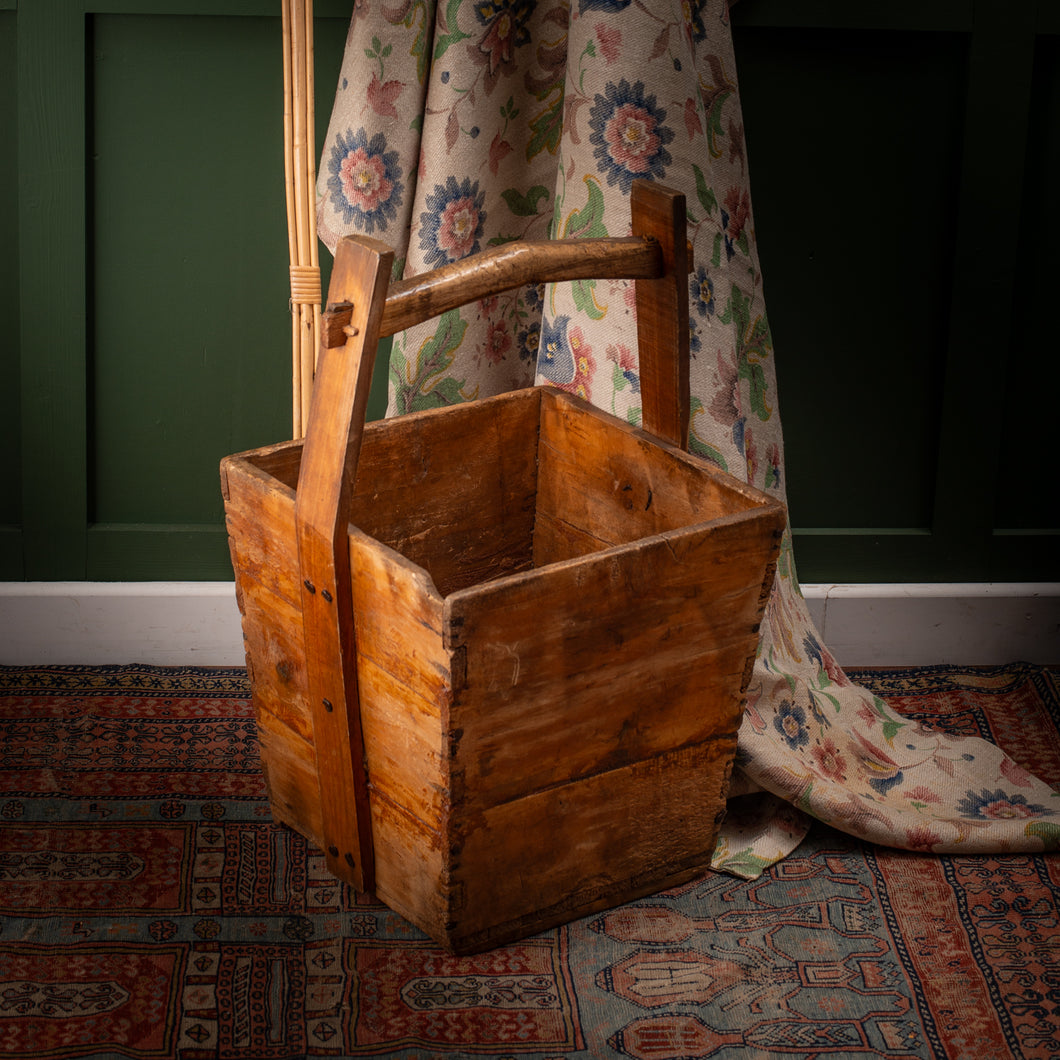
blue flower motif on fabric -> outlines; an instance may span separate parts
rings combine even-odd
[[[733,442],[742,458],[745,457],[745,434],[746,418],[741,416],[736,419],[732,426],[732,434]]]
[[[690,339],[690,354],[694,359],[701,350],[702,344],[697,324],[694,319],[690,317],[689,323]]]
[[[569,317],[562,314],[551,321],[543,321],[538,356],[538,373],[549,381],[558,384],[568,384],[573,381],[575,373],[574,357],[567,336]]]
[[[541,326],[539,322],[534,322],[518,332],[517,339],[520,360],[530,363],[535,363],[539,352],[541,333]]]
[[[434,190],[425,197],[426,210],[420,215],[420,246],[424,253],[426,264],[430,267],[438,267],[463,258],[478,251],[485,219],[484,204],[485,193],[479,190],[479,184],[466,177],[460,184],[450,175],[444,185],[435,185]]]
[[[684,10],[686,22],[693,44],[697,44],[704,40],[707,34],[703,18],[706,0],[687,0],[682,6]]]
[[[328,187],[332,200],[341,211],[344,223],[356,225],[360,231],[371,234],[378,228],[381,232],[396,218],[397,208],[401,203],[404,189],[401,180],[403,172],[398,162],[398,151],[386,151],[386,138],[379,132],[369,140],[365,129],[361,128],[355,134],[351,129],[336,137],[327,165],[329,175]]]
[[[811,633],[807,633],[803,639],[803,646],[806,652],[808,660],[816,663],[819,668],[823,668],[824,664],[821,645],[815,636]]]
[[[729,227],[730,215],[724,207],[720,207],[720,213],[722,224],[726,257],[726,261],[731,261],[735,254],[735,248],[733,239],[729,232]]]
[[[890,775],[871,778],[868,782],[870,786],[880,794],[885,794],[891,789],[899,785],[904,782],[904,774],[901,770],[897,770]]]
[[[791,749],[795,750],[809,742],[809,733],[806,723],[806,714],[803,708],[787,700],[783,700],[773,723],[776,730],[785,740]]]
[[[617,83],[607,84],[604,95],[596,94],[590,113],[591,142],[601,171],[605,173],[609,185],[618,184],[626,194],[635,178],[662,179],[672,159],[666,147],[674,138],[673,130],[665,126],[666,111],[657,105],[655,96],[646,94],[643,83],[638,81],[632,86],[623,78]]]
[[[689,280],[689,288],[691,308],[701,316],[713,315],[715,311],[715,299],[714,284],[705,267],[700,265]]]
[[[545,287],[544,283],[526,285],[524,293],[524,304],[527,311],[532,313],[542,311],[544,304],[544,295]]]
[[[997,820],[1027,818],[1037,816],[1053,816],[1056,812],[1043,805],[1028,803],[1026,797],[1020,794],[1008,794],[1001,789],[991,790],[985,788],[977,793],[971,790],[967,791],[964,798],[956,804],[957,812],[963,817],[984,820]]]
[[[633,0],[579,0],[579,13],[584,13],[588,11],[618,12],[624,10]]]

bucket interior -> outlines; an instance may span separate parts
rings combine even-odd
[[[752,509],[761,504],[761,496],[742,483],[561,391],[540,387],[444,409],[370,423],[364,432],[350,522],[427,571],[443,596],[473,585]],[[286,485],[297,486],[297,462],[285,466]]]

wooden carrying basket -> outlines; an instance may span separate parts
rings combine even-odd
[[[656,185],[638,182],[632,192],[633,238],[509,244],[387,288],[394,254],[376,240],[348,237],[336,255],[306,438],[225,458],[222,485],[266,781],[273,814],[325,850],[329,871],[381,900],[453,952],[471,953],[687,880],[708,866],[724,806],[742,708],[785,520],[783,505],[683,451],[688,429],[688,259],[683,198]],[[377,340],[453,307],[530,282],[590,277],[635,278],[644,430],[637,429],[564,392],[545,386],[363,426]]]

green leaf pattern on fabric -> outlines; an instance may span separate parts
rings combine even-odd
[[[541,212],[539,205],[543,199],[547,200],[550,194],[548,189],[542,185],[535,185],[522,195],[517,188],[506,188],[500,193],[512,213],[519,217],[538,217]]]
[[[436,332],[420,345],[414,358],[406,358],[404,342],[396,343],[391,354],[390,377],[400,412],[405,413],[454,404],[470,399],[475,395],[463,396],[465,381],[444,374],[452,364],[467,328],[458,311],[452,310],[439,317]]]

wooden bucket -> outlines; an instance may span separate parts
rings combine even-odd
[[[220,473],[271,812],[325,850],[329,871],[384,902],[453,952],[472,953],[688,880],[708,866],[725,802],[742,709],[785,520],[782,504],[682,450],[688,430],[688,259],[683,198],[656,185],[638,182],[632,192],[633,238],[509,244],[388,288],[393,252],[372,239],[348,238],[337,251],[306,438],[225,458]],[[644,430],[637,429],[560,390],[543,387],[363,426],[377,339],[461,304],[530,282],[589,277],[636,278]]]

